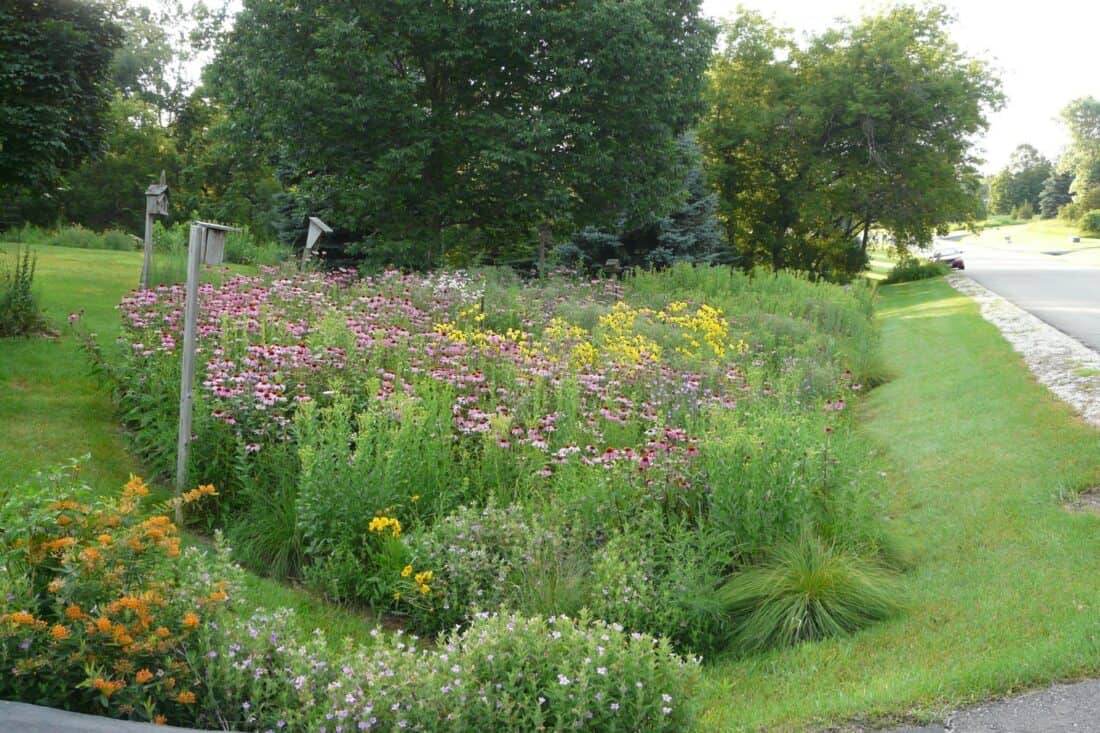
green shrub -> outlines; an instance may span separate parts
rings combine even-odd
[[[1100,235],[1100,210],[1092,210],[1085,213],[1079,220],[1078,225],[1081,234],[1086,235]]]
[[[890,271],[884,281],[885,284],[893,284],[945,276],[950,272],[950,267],[944,263],[924,261],[914,257],[904,257]]]
[[[551,540],[545,531],[530,522],[523,509],[515,505],[501,508],[491,505],[483,508],[463,507],[437,521],[427,530],[410,538],[411,564],[403,573],[403,582],[393,581],[399,595],[398,610],[408,615],[410,626],[419,633],[434,633],[462,623],[475,611],[493,610],[510,606],[514,575],[523,562],[530,546]],[[430,583],[416,583],[417,574],[432,572]]]
[[[826,544],[807,531],[799,539],[778,545],[767,563],[740,571],[732,576],[723,589],[723,599],[734,624],[734,645],[738,650],[747,653],[850,633],[895,613],[900,607],[895,585],[890,575],[877,564]]]
[[[25,249],[21,247],[13,254],[14,266],[9,270],[6,262],[7,256],[0,253],[4,258],[0,272],[0,337],[14,337],[35,335],[49,330],[48,322],[42,312],[33,290],[33,283],[36,265],[36,259],[28,245]]]

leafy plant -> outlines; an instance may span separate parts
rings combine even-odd
[[[42,313],[33,290],[36,259],[29,247],[17,249],[14,255],[14,267],[9,270],[6,266],[0,272],[0,337],[29,336],[48,331],[48,322]]]
[[[1091,235],[1100,235],[1100,210],[1091,210],[1084,214],[1079,221],[1078,226],[1082,234]]]

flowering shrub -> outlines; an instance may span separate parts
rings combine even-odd
[[[73,486],[58,473],[52,485],[37,488],[23,487],[4,496],[1,508],[0,569],[9,592],[0,609],[0,697],[148,721],[193,720],[198,700],[214,693],[204,688],[194,660],[206,646],[206,629],[223,622],[232,590],[228,566],[211,562],[198,550],[181,551],[177,529],[166,514],[147,515],[140,509],[150,490],[139,478],[133,476],[113,500],[92,499],[86,487]],[[209,484],[190,491],[162,508],[191,503],[216,493]]]
[[[239,641],[209,664],[210,681],[237,703],[237,711],[225,711],[237,730],[305,730],[334,733],[362,730],[415,730],[419,731],[504,730],[680,731],[690,729],[694,712],[689,698],[698,673],[698,662],[677,656],[667,643],[604,622],[562,617],[530,618],[508,615],[478,614],[466,630],[450,634],[433,647],[421,647],[415,636],[379,634],[374,648],[354,651],[342,659],[333,659],[316,639],[300,641],[291,617],[283,613],[257,616],[234,628]]]

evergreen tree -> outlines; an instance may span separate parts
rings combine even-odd
[[[1056,217],[1060,209],[1067,204],[1072,203],[1073,195],[1070,190],[1074,179],[1074,173],[1070,171],[1059,173],[1055,171],[1050,174],[1044,183],[1039,199],[1041,218],[1048,219]]]

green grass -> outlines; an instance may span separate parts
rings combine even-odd
[[[1100,434],[1074,417],[1069,408],[1038,386],[996,329],[981,319],[974,304],[941,281],[922,281],[881,289],[880,313],[886,358],[895,380],[875,390],[861,407],[863,435],[880,449],[892,488],[891,524],[907,566],[903,581],[908,608],[900,616],[855,635],[741,660],[717,660],[708,667],[702,693],[705,730],[804,730],[856,720],[885,724],[903,719],[918,722],[939,719],[948,709],[1055,680],[1100,673],[1100,577],[1095,573],[1100,552],[1100,517],[1068,513],[1058,506],[1061,493],[1094,485],[1100,475]]]
[[[25,481],[37,471],[89,453],[92,458],[82,464],[82,478],[99,492],[116,492],[131,472],[144,475],[141,465],[128,452],[116,421],[109,393],[101,387],[67,322],[68,314],[83,309],[83,326],[99,335],[101,343],[109,344],[119,333],[118,313],[114,308],[123,295],[138,284],[142,255],[138,252],[122,252],[34,245],[37,261],[35,291],[59,335],[58,339],[0,339],[0,485],[9,486]],[[294,607],[309,627],[322,627],[333,644],[345,635],[364,639],[374,624],[364,616],[320,602],[303,592],[251,575],[246,588],[246,607]],[[0,244],[0,256],[8,256],[18,248],[15,244]],[[159,495],[168,497],[168,491],[160,486]]]

